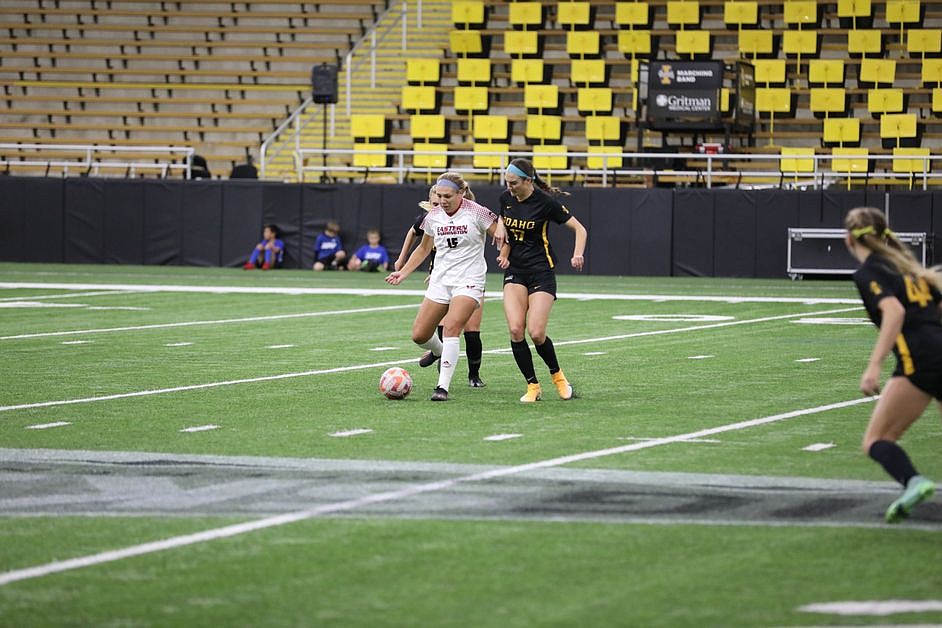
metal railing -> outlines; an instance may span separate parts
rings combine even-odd
[[[141,146],[41,144],[0,143],[0,168],[10,173],[16,168],[39,166],[45,167],[47,175],[53,168],[62,168],[62,176],[69,176],[71,168],[79,174],[91,176],[104,176],[101,170],[116,169],[125,170],[124,177],[136,177],[138,170],[159,170],[162,178],[175,171],[180,171],[186,179],[190,177],[195,148],[189,147],[165,146]],[[169,155],[180,155],[180,163],[175,159],[149,162],[134,160],[108,159],[100,153],[165,153]],[[81,156],[71,157],[61,154],[81,152]],[[36,155],[24,155],[22,151],[36,151]]]
[[[504,169],[511,159],[518,157],[540,160],[547,159],[581,160],[585,165],[590,160],[599,160],[599,167],[592,167],[538,168],[543,176],[593,177],[603,186],[614,184],[619,177],[651,177],[698,184],[710,189],[718,184],[754,187],[772,185],[768,180],[777,180],[776,186],[817,189],[839,183],[864,182],[873,179],[918,185],[925,191],[931,181],[942,184],[942,173],[932,172],[932,163],[942,160],[942,155],[919,156],[899,155],[836,156],[832,155],[785,156],[776,154],[727,154],[632,152],[591,153],[585,152],[513,152],[337,149],[329,151],[332,156],[346,155],[352,163],[354,155],[385,155],[390,165],[377,167],[347,166],[325,166],[313,157],[323,157],[321,149],[300,148],[295,151],[296,174],[299,181],[305,181],[308,173],[315,173],[320,181],[326,176],[337,178],[339,174],[348,174],[350,178],[365,177],[372,173],[388,173],[401,183],[409,178],[450,170],[466,174],[497,174],[502,182]],[[475,157],[499,157],[500,168],[487,168],[450,164],[447,169],[413,165],[416,156],[439,157],[446,154],[446,163],[455,158],[466,158],[473,163]],[[914,172],[871,172],[873,162],[898,160],[922,161],[922,169]],[[860,170],[838,171],[823,165],[834,160],[866,160],[868,168]],[[746,162],[761,165],[767,162],[776,162],[777,169],[761,168],[731,168],[727,162]],[[781,170],[781,161],[813,163],[811,171],[804,168],[799,171]],[[678,160],[686,164],[679,168],[674,167]],[[635,163],[634,167],[622,167],[626,163]]]
[[[346,80],[346,101],[345,108],[347,117],[351,114],[353,72],[369,63],[371,89],[376,86],[376,51],[379,43],[384,42],[388,36],[401,26],[401,47],[403,51],[407,49],[408,37],[408,4],[402,1],[397,18],[381,32],[377,32],[376,25],[395,11],[395,5],[391,5],[376,21],[367,36],[360,39],[344,57],[343,64]],[[329,126],[325,132],[331,137],[335,136],[336,105],[325,106],[324,111],[312,111],[310,116],[304,117],[305,110],[313,103],[313,97],[307,97],[276,130],[263,141],[260,148],[260,176],[264,178],[269,164],[282,153],[288,143],[280,144],[274,153],[270,154],[273,145],[289,128],[293,131],[294,151],[300,150],[300,140],[302,131],[318,120],[325,124],[323,117],[329,109]],[[356,55],[368,45],[368,54],[362,59],[355,60]],[[421,1],[417,10],[417,20],[421,23]]]

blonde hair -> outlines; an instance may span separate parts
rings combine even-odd
[[[473,193],[470,189],[467,183],[463,178],[460,173],[453,171],[449,171],[442,174],[437,178],[440,180],[445,179],[453,183],[458,186],[458,191],[463,197],[473,201],[475,197]]]
[[[900,242],[896,236],[888,227],[886,217],[882,211],[873,207],[858,207],[851,210],[845,218],[845,228],[857,242],[887,262],[900,274],[908,274],[918,278],[922,278],[934,285],[937,289],[942,290],[942,275],[938,266],[928,270],[915,258],[911,250]]]

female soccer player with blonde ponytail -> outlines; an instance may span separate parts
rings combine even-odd
[[[853,277],[870,319],[879,329],[878,337],[860,382],[860,390],[867,395],[879,395],[882,364],[891,351],[896,355],[896,368],[887,383],[873,412],[862,442],[864,451],[904,487],[903,494],[888,507],[885,517],[888,523],[896,523],[907,517],[915,505],[932,496],[935,484],[917,472],[905,451],[897,443],[904,433],[922,414],[933,398],[939,401],[942,410],[942,305],[942,277],[937,271],[924,268],[889,229],[884,214],[877,208],[861,207],[850,211],[845,220],[847,247],[861,264]]]

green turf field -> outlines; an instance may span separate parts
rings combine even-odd
[[[150,267],[0,264],[0,539],[0,626],[769,626],[942,624],[942,498],[926,503],[898,527],[882,524],[882,512],[898,490],[858,447],[873,401],[861,398],[856,386],[875,337],[850,282],[563,276],[548,332],[579,398],[565,403],[556,397],[544,365],[534,353],[545,400],[528,406],[517,402],[526,387],[514,364],[499,298],[486,302],[483,327],[485,389],[468,388],[464,360],[458,367],[447,404],[431,403],[436,369],[419,369],[410,331],[423,286],[418,274],[392,289],[377,274]],[[932,407],[902,440],[923,475],[942,480],[942,424]],[[409,369],[416,387],[404,401],[386,401],[376,388],[381,372],[394,364]],[[811,611],[802,606],[849,602],[884,602]],[[893,600],[902,601],[891,614],[871,614]],[[501,278],[491,275],[488,286],[497,297]]]

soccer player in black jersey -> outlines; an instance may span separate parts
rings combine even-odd
[[[473,388],[483,388],[487,384],[480,378],[480,369],[483,353],[483,346],[480,336],[484,300],[475,311],[466,323],[463,333],[465,344],[465,350],[468,361],[468,376],[469,386]],[[394,263],[394,270],[400,270],[409,256],[415,243],[421,240],[424,233],[421,226],[424,219],[424,213],[417,217],[415,222],[406,233],[399,257]],[[420,201],[419,206],[426,212],[441,205],[434,184],[429,189],[428,201]],[[430,366],[440,358],[428,350],[420,360],[420,366]],[[434,264],[435,251],[433,248],[429,265],[429,274]],[[437,332],[440,339],[442,336],[443,326],[439,324]],[[470,198],[474,200],[473,194],[469,190]]]
[[[863,439],[863,450],[904,487],[903,494],[888,507],[885,517],[887,522],[894,523],[906,518],[914,506],[933,495],[935,485],[917,472],[906,453],[897,443],[909,426],[919,418],[934,397],[942,405],[942,294],[942,275],[934,270],[925,269],[888,229],[885,215],[877,208],[861,207],[850,211],[845,220],[847,248],[862,264],[853,277],[869,317],[879,329],[878,337],[860,382],[860,389],[866,395],[880,394],[881,364],[892,350],[896,358],[896,366],[874,409]]]
[[[518,158],[511,161],[504,178],[509,189],[500,196],[500,211],[507,233],[507,242],[501,249],[497,264],[505,271],[503,292],[505,313],[511,337],[512,352],[517,365],[527,382],[527,392],[519,400],[526,403],[539,401],[543,393],[535,372],[532,355],[524,335],[527,330],[538,353],[548,367],[559,396],[565,400],[573,398],[573,388],[560,368],[552,341],[546,334],[548,319],[556,294],[556,258],[547,236],[549,223],[562,224],[575,233],[574,251],[570,261],[572,268],[583,269],[587,230],[557,199],[563,192],[549,186],[539,178],[531,162],[526,159]]]

